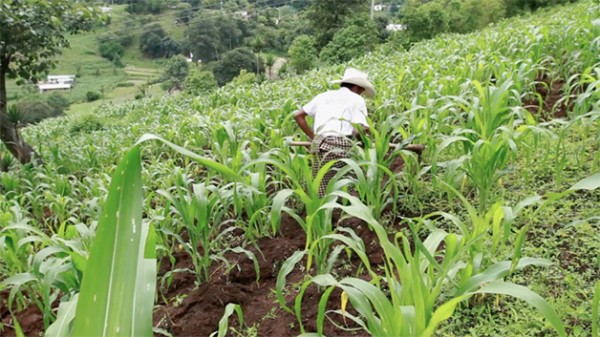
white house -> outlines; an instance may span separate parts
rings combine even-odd
[[[76,76],[74,75],[48,75],[47,78],[47,83],[51,83],[74,84]]]
[[[394,32],[406,30],[407,28],[407,26],[402,24],[389,24],[386,26],[386,30]]]
[[[48,91],[57,90],[70,90],[74,86],[75,82],[75,75],[48,75],[47,81],[38,83],[38,88],[41,93]]]
[[[57,83],[38,83],[38,87],[41,94],[47,91],[60,90],[69,90],[73,87],[69,84]]]

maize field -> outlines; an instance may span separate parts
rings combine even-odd
[[[89,114],[51,119],[23,130],[23,137],[38,147],[44,166],[19,166],[5,155],[1,164],[12,169],[0,174],[0,332],[1,336],[548,336],[599,336],[600,260],[600,4],[588,0],[501,22],[469,35],[443,35],[403,51],[390,44],[348,64],[313,70],[304,76],[251,86],[227,86],[203,97],[186,96],[154,98],[115,107],[106,105]],[[367,102],[372,133],[363,147],[356,147],[345,168],[329,183],[325,197],[318,198],[319,182],[328,167],[311,176],[311,152],[288,142],[303,139],[293,117],[294,110],[330,86],[348,65],[368,72],[379,93]],[[421,157],[403,148],[414,142],[427,146]]]

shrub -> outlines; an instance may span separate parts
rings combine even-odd
[[[18,119],[18,123],[24,125],[36,123],[51,116],[53,109],[45,102],[41,100],[28,100],[26,101],[22,101],[15,104],[15,108],[17,112],[18,112],[16,116],[12,116],[11,118]]]
[[[104,124],[101,118],[93,114],[89,113],[81,115],[77,118],[72,120],[70,130],[71,133],[79,133],[83,132],[85,133],[100,130],[104,128]]]
[[[194,68],[186,79],[185,84],[185,91],[191,94],[195,95],[212,91],[218,87],[216,80],[213,73],[209,71],[199,71]]]
[[[64,114],[64,112],[71,104],[69,100],[61,94],[57,92],[54,92],[47,97],[46,102],[51,108],[51,110],[48,117],[55,117]]]
[[[131,82],[120,82],[116,84],[116,87],[131,87],[135,86],[135,84]]]
[[[88,91],[86,94],[87,101],[90,102],[97,100],[101,98],[101,94],[99,92],[95,91]]]

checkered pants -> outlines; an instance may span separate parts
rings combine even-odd
[[[312,144],[312,150],[314,157],[312,168],[313,177],[315,177],[322,166],[333,160],[343,159],[349,157],[349,152],[352,146],[352,142],[348,138],[341,136],[316,136]],[[318,193],[319,197],[324,197],[328,183],[334,177],[338,170],[344,167],[345,163],[338,161],[325,174],[320,184]]]

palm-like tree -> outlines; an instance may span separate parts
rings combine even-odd
[[[265,65],[267,70],[267,77],[270,81],[271,80],[273,79],[272,68],[274,65],[275,59],[273,55],[271,54],[267,54],[265,61]]]
[[[258,36],[254,36],[254,37],[251,41],[251,45],[252,51],[256,53],[257,62],[256,67],[256,73],[257,77],[259,76],[260,66],[260,53],[261,51],[264,47],[264,41]]]

